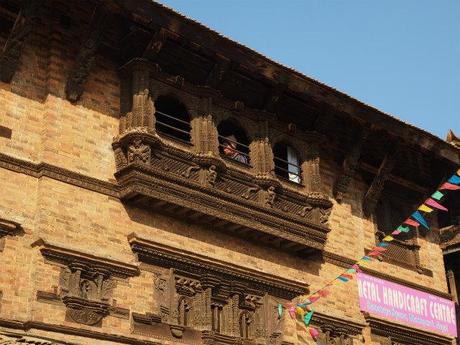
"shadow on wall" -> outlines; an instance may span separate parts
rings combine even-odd
[[[245,260],[252,266],[261,270],[258,260],[252,259],[252,257],[286,267],[317,276],[321,267],[322,262],[319,258],[315,260],[299,257],[278,249],[270,248],[253,240],[247,240],[240,237],[234,236],[220,230],[193,223],[191,221],[176,219],[171,216],[160,214],[161,211],[141,209],[128,204],[124,204],[124,208],[132,221],[150,227],[158,229],[167,233],[171,233],[182,237],[184,242],[188,240],[199,241],[208,246],[205,251],[218,255],[219,248],[228,251],[236,253],[236,258],[241,254],[249,256]],[[245,262],[241,262],[241,266],[245,266]],[[232,258],[229,256],[227,260]]]

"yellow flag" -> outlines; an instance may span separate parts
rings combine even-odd
[[[301,307],[297,306],[296,309],[297,314],[303,319],[305,313],[303,309]]]
[[[460,167],[457,171],[457,175],[460,175]]]
[[[389,236],[384,237],[382,241],[389,242],[393,240],[394,239],[391,235],[387,235]]]
[[[424,204],[423,204],[417,209],[424,212],[429,213],[433,211],[433,209],[429,207]]]

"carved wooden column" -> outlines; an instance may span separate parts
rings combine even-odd
[[[162,146],[162,142],[156,133],[155,126],[155,109],[152,94],[150,79],[150,73],[155,67],[146,60],[142,59],[134,59],[120,69],[122,82],[121,91],[121,103],[120,134],[114,140],[113,146],[115,153],[116,165],[118,170],[130,163],[139,163],[150,164],[152,155],[156,149]]]
[[[13,77],[18,67],[24,43],[32,32],[39,19],[39,14],[43,1],[41,0],[26,0],[18,16],[0,55],[0,80],[9,83]]]
[[[250,145],[251,158],[251,162],[254,171],[257,177],[261,179],[272,179],[274,176],[274,168],[275,170],[273,150],[267,137],[260,137],[252,141]]]
[[[304,182],[306,192],[320,192],[321,190],[320,162],[319,149],[319,144],[316,142],[311,142],[309,146],[309,150],[305,160],[302,164],[302,179]]]

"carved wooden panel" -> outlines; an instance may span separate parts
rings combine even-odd
[[[122,263],[111,259],[99,258],[92,255],[78,252],[48,243],[40,239],[32,245],[39,247],[42,254],[47,260],[57,263],[61,266],[61,272],[59,282],[59,297],[67,308],[67,317],[72,321],[92,326],[100,324],[101,320],[109,314],[112,292],[115,286],[114,277],[124,279],[138,274],[138,270],[136,266]]]

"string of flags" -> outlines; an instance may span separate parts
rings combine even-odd
[[[430,231],[430,227],[423,214],[429,214],[435,210],[444,211],[448,211],[448,209],[439,203],[444,196],[446,191],[453,191],[460,190],[460,167],[455,174],[454,174],[444,183],[427,199],[405,220],[394,230],[388,235],[387,235],[366,254],[357,261],[349,268],[344,271],[319,289],[310,294],[302,303],[294,304],[290,303],[286,304],[278,304],[278,310],[279,320],[286,309],[292,319],[300,318],[307,328],[310,335],[317,344],[321,345],[318,340],[319,332],[316,328],[310,326],[311,320],[315,312],[311,305],[320,299],[329,296],[331,292],[330,289],[334,284],[341,283],[345,283],[353,279],[353,274],[362,272],[360,266],[371,261],[386,251],[395,237],[402,233],[407,233],[413,228],[421,226]]]

